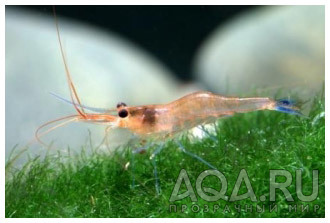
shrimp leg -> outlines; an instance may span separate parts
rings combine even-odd
[[[218,169],[211,164],[206,161],[197,155],[186,150],[182,144],[182,143],[176,140],[175,141],[178,145],[180,150],[186,154],[196,159],[206,165],[212,169],[213,169],[217,170]]]
[[[132,173],[131,171],[132,175],[132,180],[131,189],[135,189],[135,153],[136,152],[132,151],[131,161],[131,165]]]
[[[158,195],[160,195],[161,192],[159,180],[157,168],[156,157],[162,150],[164,147],[164,143],[161,143],[157,148],[152,154],[150,157],[152,163],[154,167],[154,171],[153,171],[155,179],[155,186],[157,194]]]
[[[109,132],[111,128],[109,125],[107,128],[106,126],[105,133],[105,137],[104,135],[105,139],[105,143],[107,148],[109,149],[110,147],[109,148],[109,143],[108,132]]]
[[[198,126],[198,128],[208,135],[210,138],[211,139],[213,140],[211,141],[217,142],[218,141],[215,136],[210,133],[203,125],[199,125],[201,126]]]
[[[132,149],[131,154],[132,152],[131,161],[132,177],[132,181],[131,188],[134,189],[135,187],[135,154],[138,153],[144,153],[147,149],[149,147],[153,146],[154,143],[150,143],[150,144],[142,146],[143,147],[139,147]]]
[[[104,143],[109,151],[110,150],[109,147],[108,136],[107,138],[108,134],[108,133],[110,130],[111,129],[110,126],[107,126],[105,129],[105,134],[101,142],[96,148],[99,149]]]

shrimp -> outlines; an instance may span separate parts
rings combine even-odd
[[[93,108],[71,102],[52,93],[54,95],[60,99],[69,103],[73,104],[78,111],[78,115],[64,117],[64,119],[69,118],[74,121],[85,121],[95,123],[101,123],[106,125],[110,128],[125,128],[136,134],[139,138],[165,138],[190,129],[197,126],[214,122],[218,119],[227,116],[231,116],[237,113],[243,113],[261,110],[272,110],[299,115],[300,113],[298,108],[294,106],[292,102],[287,100],[282,100],[276,101],[272,99],[264,97],[243,98],[233,97],[227,97],[219,95],[206,91],[201,91],[189,94],[179,99],[167,104],[136,106],[129,107],[124,103],[118,103],[117,108],[117,115],[109,114],[116,109],[111,109],[104,113],[86,113],[79,109],[87,108],[88,110],[105,111],[105,109],[101,109]]]
[[[55,20],[58,41],[67,79],[71,100],[67,100],[57,95],[53,94],[56,97],[73,105],[78,114],[66,116],[46,123],[38,128],[35,133],[35,138],[44,145],[46,145],[41,139],[41,137],[60,127],[73,122],[89,122],[97,124],[102,124],[106,126],[106,135],[108,130],[116,128],[124,128],[128,129],[140,139],[163,139],[168,138],[197,126],[214,122],[220,118],[233,115],[236,113],[243,113],[261,110],[273,110],[293,114],[300,115],[299,109],[290,100],[275,100],[265,97],[253,97],[249,98],[227,97],[216,94],[206,91],[201,91],[189,94],[181,98],[167,104],[161,104],[137,106],[128,106],[124,103],[118,103],[115,109],[98,109],[82,105],[72,80],[63,50],[55,8],[53,9]],[[162,145],[153,152],[151,158],[155,167],[156,189],[159,193],[159,186],[155,161],[154,157],[162,150]],[[178,142],[179,146],[182,151],[195,158],[207,165],[212,169],[216,169],[215,167],[196,155],[186,151],[182,144]],[[40,133],[41,129],[49,125],[60,121],[60,123]],[[85,112],[85,108],[87,110],[94,111],[94,113]]]

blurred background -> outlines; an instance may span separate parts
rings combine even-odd
[[[195,54],[202,43],[218,26],[225,23],[236,16],[246,11],[259,8],[261,6],[105,6],[56,6],[56,12],[58,16],[77,21],[99,28],[105,31],[116,33],[126,40],[130,41],[143,49],[168,67],[179,80],[188,81],[194,80],[192,67]],[[43,6],[26,6],[22,9],[32,10],[38,14],[52,15],[52,8]]]
[[[293,97],[307,102],[322,90],[324,83],[324,6],[56,6],[63,45],[71,74],[83,104],[95,107],[113,108],[119,100],[131,105],[139,105],[169,102],[191,92],[199,90],[209,90],[219,94],[239,96]],[[52,97],[48,92],[54,92],[69,99],[69,93],[58,44],[51,6],[6,6],[6,158],[17,143],[21,148],[33,138],[36,128],[47,121],[63,116],[76,113],[72,107]],[[56,142],[57,148],[65,149],[69,145],[71,149],[79,150],[81,145],[85,144],[89,128],[95,145],[102,139],[104,127],[91,125],[84,123],[75,123],[69,126],[57,129],[44,138],[45,143]],[[111,133],[111,143],[115,146],[126,142],[128,133],[121,131]],[[30,153],[40,154],[44,150],[38,143],[30,147]],[[308,102],[303,112],[308,113]]]

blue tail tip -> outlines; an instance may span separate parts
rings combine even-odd
[[[285,106],[292,106],[296,104],[296,101],[291,99],[281,99],[277,100],[277,103]]]
[[[281,100],[277,100],[277,103],[275,109],[276,110],[280,112],[291,114],[302,116],[304,116],[299,110],[299,108],[295,107],[295,103],[296,104],[294,100],[284,99],[279,99]]]

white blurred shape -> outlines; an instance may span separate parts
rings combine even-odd
[[[60,53],[59,45],[56,34],[54,19],[51,15],[47,16],[6,6],[6,156],[16,144],[23,146],[34,137],[34,133],[37,127],[49,120],[76,113],[72,106],[62,102],[51,96],[48,92],[54,92],[69,99],[69,93],[63,64]],[[138,105],[154,103],[163,103],[177,98],[177,82],[166,68],[152,57],[131,43],[113,34],[85,25],[59,18],[59,25],[65,53],[71,74],[81,100],[83,104],[95,107],[114,108],[118,102],[122,101],[129,105]],[[62,127],[49,134],[44,140],[49,143],[53,140],[65,150],[68,145],[74,150],[79,150],[81,145],[85,144],[89,128],[92,133],[94,144],[99,143],[105,132],[103,127],[82,123],[75,123],[66,127]],[[112,135],[110,140],[112,144],[121,144],[127,141],[127,134],[120,131]],[[30,151],[38,154],[42,149],[40,145],[36,145]]]
[[[307,99],[313,98],[316,93],[320,92],[324,81],[325,58],[324,54],[325,36],[324,27],[325,23],[324,14],[324,6],[272,6],[250,11],[238,17],[224,26],[218,28],[205,42],[200,49],[195,61],[195,73],[199,79],[214,91],[222,94],[242,96],[248,94],[255,94],[254,90],[260,90],[260,95],[273,96],[280,88],[284,97],[293,92],[298,94],[300,98]]]

